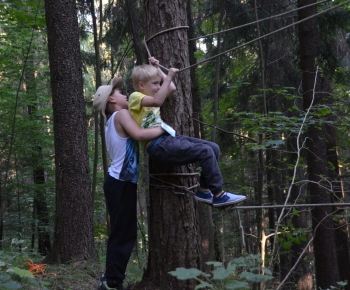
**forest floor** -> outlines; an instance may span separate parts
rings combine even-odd
[[[43,281],[51,283],[45,287],[48,289],[57,290],[97,290],[97,287],[101,273],[103,273],[104,269],[104,265],[97,263],[92,264],[87,261],[78,261],[80,262],[75,262],[68,265],[47,265],[47,273],[52,273],[42,278]]]
[[[43,257],[33,254],[21,254],[14,256],[6,254],[0,251],[0,289],[50,290],[97,290],[101,275],[105,270],[105,246],[98,249],[99,260],[94,262],[85,260],[72,262],[68,264],[41,264],[37,261]],[[141,281],[147,257],[145,252],[138,253],[135,251],[132,255],[127,268],[126,273],[125,283],[129,284],[131,288],[138,282]],[[16,275],[12,275],[7,271],[5,265],[9,269],[9,264],[16,269],[16,273],[20,274],[21,278]],[[33,274],[37,273],[34,278],[30,278],[25,270],[31,270]],[[6,263],[1,261],[7,259]]]
[[[86,261],[79,261],[81,262],[76,262],[69,265],[48,265],[47,269],[47,273],[54,272],[57,276],[48,277],[47,280],[51,283],[46,289],[55,290],[97,290],[98,285],[101,274],[104,272],[105,268],[104,261],[100,263],[92,264]],[[139,262],[136,258],[131,258],[127,268],[125,282],[131,285],[138,281],[140,281],[142,277],[143,270],[144,269],[140,268]]]

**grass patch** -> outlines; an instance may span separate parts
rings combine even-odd
[[[48,265],[48,272],[54,272],[56,275],[56,277],[44,277],[43,280],[49,279],[50,283],[49,289],[56,290],[73,290],[92,289],[96,290],[99,280],[100,275],[104,270],[104,266],[100,263],[91,263],[87,261],[78,261],[72,263],[68,265]]]

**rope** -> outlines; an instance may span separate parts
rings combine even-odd
[[[259,143],[258,142],[251,138],[247,136],[242,135],[234,132],[230,132],[223,129],[219,127],[203,122],[195,118],[191,118],[194,120],[202,124],[209,126],[225,133],[230,134],[237,136],[241,138],[245,138],[255,143]]]
[[[255,209],[280,208],[290,208],[309,207],[323,207],[327,206],[338,207],[350,207],[350,203],[322,203],[318,204],[296,204],[276,205],[271,205],[251,206],[232,206],[233,209]]]
[[[147,43],[145,39],[144,37],[144,44],[148,54],[149,59],[151,56],[151,54],[148,48]],[[159,63],[158,62],[158,66],[162,68],[167,71],[169,71],[169,69],[164,66],[163,66]]]
[[[149,176],[194,176],[199,174],[197,173],[161,173],[157,174],[149,174]]]
[[[225,51],[214,56],[184,68],[179,70],[178,73],[198,65],[206,62],[213,59],[217,58],[217,57],[225,54],[232,51],[250,44],[281,31],[306,21],[318,16],[335,9],[340,7],[346,4],[350,3],[350,0],[348,0],[340,4],[333,6],[332,8],[326,9],[313,15],[300,20],[288,25],[284,27],[271,32],[240,45],[233,48]]]
[[[262,205],[249,205],[241,206],[233,205],[225,207],[225,209],[255,209],[278,208],[285,208],[308,207],[321,207],[323,206],[350,207],[350,203],[343,202],[345,203],[312,203],[284,204]],[[198,187],[199,185],[198,183],[190,187],[181,186],[163,180],[154,176],[194,176],[198,173],[159,173],[157,174],[149,174],[150,177],[163,183],[168,185],[149,184],[151,186],[161,188],[168,188],[173,189],[173,193],[177,195],[185,195],[185,193],[188,193],[192,195],[195,193],[191,189]],[[186,192],[180,192],[174,191],[174,187],[175,188],[185,191]]]
[[[148,37],[147,42],[154,38],[155,37],[166,32],[179,29],[187,29],[190,27],[188,26],[179,26],[175,27],[161,31],[155,34],[149,38]]]
[[[276,205],[246,206],[241,206],[233,205],[225,207],[225,209],[262,209],[289,208],[312,207],[324,207],[328,206],[335,207],[350,207],[350,203],[322,203],[318,204],[292,204]],[[198,174],[196,173],[162,173],[158,174],[149,174],[150,177],[156,180],[168,185],[169,186],[162,185],[150,184],[150,186],[161,188],[168,188],[172,189],[177,188],[186,192],[178,192],[173,190],[173,193],[177,195],[184,195],[185,193],[189,193],[193,196],[194,192],[190,190],[199,186],[198,183],[191,187],[179,186],[165,181],[155,177],[156,176],[193,176]]]
[[[321,203],[319,204],[294,204],[276,205],[272,205],[250,206],[241,206],[233,205],[225,207],[225,209],[265,209],[288,208],[313,207],[324,207],[328,206],[335,207],[350,207],[350,203]],[[198,183],[192,187],[188,187],[180,186],[167,182],[164,181],[158,178],[154,177],[154,175],[149,175],[150,177],[163,183],[169,185],[169,186],[150,184],[150,186],[161,188],[168,188],[172,189],[177,188],[182,190],[186,192],[177,192],[173,190],[173,193],[177,195],[185,195],[185,193],[189,193],[193,195],[194,193],[190,190],[199,186],[199,184]],[[185,175],[187,174],[176,173],[170,174],[172,173],[167,173],[163,174],[156,174],[159,175]],[[192,174],[188,174],[186,175],[190,175]]]
[[[255,21],[239,26],[220,31],[202,36],[201,36],[194,38],[188,40],[191,41],[195,40],[212,36],[218,34],[227,32],[238,29],[242,28],[268,20],[275,18],[280,17],[293,12],[316,5],[322,4],[326,2],[330,2],[330,0],[325,0],[323,1],[314,3],[297,8],[280,14],[275,15],[262,19]]]
[[[161,188],[165,188],[172,189],[173,193],[177,195],[184,195],[187,193],[193,195],[194,193],[194,192],[190,190],[199,186],[199,184],[198,183],[190,187],[181,186],[170,183],[158,178],[157,178],[152,174],[149,175],[149,176],[154,179],[168,185],[169,186],[153,184],[149,184],[149,186],[151,186]],[[192,173],[187,174],[179,173],[167,173],[163,174],[156,174],[159,175],[196,175]],[[174,189],[179,189],[183,191],[183,192],[174,191],[176,190]]]
[[[284,30],[306,21],[330,11],[339,8],[344,5],[350,3],[350,0],[348,0],[341,3],[310,16],[302,19],[291,24],[285,26],[272,32],[271,32],[247,42],[230,49],[199,62],[196,63],[184,68],[180,69],[179,69],[178,73],[186,70],[209,61],[215,59],[220,56],[232,51],[243,47],[270,36],[276,33]],[[149,38],[147,41],[153,38],[158,35],[163,33],[167,31],[184,28],[189,28],[186,26],[178,26],[180,27],[176,27],[165,30],[158,33]],[[294,10],[294,11],[307,7],[312,5],[307,5]],[[163,66],[160,66],[164,69],[168,71],[169,69]],[[251,22],[253,23],[251,23],[245,25],[250,25],[258,22]],[[234,29],[240,28],[242,27],[237,27],[235,28],[231,28]],[[148,49],[148,47],[147,49],[150,57],[150,53]],[[218,32],[218,33],[225,32],[227,31],[220,31],[222,32]],[[147,47],[146,41],[145,42],[145,46]],[[321,2],[314,5],[319,4],[324,2]],[[263,19],[262,21],[266,20],[267,19]],[[290,12],[286,12],[288,13],[292,12],[291,10]]]

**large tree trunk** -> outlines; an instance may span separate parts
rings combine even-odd
[[[82,66],[80,53],[79,32],[76,11],[76,0],[46,0],[45,5],[47,27],[51,82],[53,106],[56,176],[56,213],[54,242],[52,250],[45,261],[67,263],[75,260],[96,257],[93,233],[93,208],[89,170],[85,108],[83,92]]]
[[[200,239],[194,200],[192,194],[176,195],[175,192],[180,191],[176,186],[191,187],[195,185],[195,179],[192,174],[195,166],[189,165],[173,168],[161,168],[156,166],[150,161],[150,199],[149,252],[149,258],[146,272],[142,283],[149,283],[149,289],[194,289],[193,281],[179,281],[167,273],[174,270],[178,267],[195,268],[200,268],[199,243]],[[178,134],[193,136],[191,92],[190,71],[186,70],[179,73],[175,80],[177,90],[175,94],[167,99],[161,109],[162,118],[177,130]],[[164,66],[182,68],[189,66],[189,59],[187,31],[183,27],[160,34],[147,42],[151,52]],[[169,1],[163,0],[152,0],[146,2],[146,14],[148,38],[159,32],[170,28],[187,25],[186,0]],[[160,175],[165,173],[169,175]],[[170,175],[174,173],[179,175]]]
[[[305,22],[299,24],[300,56],[300,64],[302,71],[303,80],[302,84],[303,92],[303,104],[305,112],[310,106],[314,107],[325,103],[330,92],[329,80],[327,78],[327,72],[323,70],[323,75],[317,72],[317,65],[316,61],[320,56],[320,48],[321,46],[316,16]],[[314,233],[314,249],[315,259],[317,288],[325,289],[335,285],[339,280],[337,259],[331,207],[316,207],[312,209],[312,222]],[[320,121],[320,124],[309,125],[306,133],[307,137],[307,146],[308,150],[307,157],[310,203],[327,203],[331,202],[331,192],[327,190],[329,183],[325,181],[329,174],[327,160],[327,134],[325,126]],[[299,20],[316,14],[316,6],[303,9],[298,12]],[[318,2],[315,0],[298,0],[298,7]]]

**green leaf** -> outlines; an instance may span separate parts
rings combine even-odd
[[[218,267],[222,266],[222,262],[213,261],[209,261],[205,263],[208,265],[212,265],[210,266]]]
[[[194,57],[197,59],[199,59],[203,57],[204,55],[205,57],[205,53],[203,51],[199,50],[198,50],[194,53]]]
[[[321,108],[318,108],[316,114],[318,114],[316,115],[320,117],[322,116],[326,116],[330,114],[331,112],[331,110],[329,108],[325,107]]]
[[[215,280],[223,280],[225,279],[232,274],[232,271],[228,269],[223,268],[225,267],[221,267],[219,268],[218,268],[212,271],[213,275],[212,279]]]
[[[267,268],[263,268],[263,270],[265,274],[265,275],[269,275],[272,276],[272,272]]]
[[[269,140],[265,142],[265,144],[267,147],[270,146],[273,148],[276,148],[281,145],[285,144],[284,140]]]
[[[13,272],[22,277],[35,278],[35,277],[30,271],[23,269],[21,269],[17,267],[14,267],[12,268]]]
[[[0,283],[0,289],[19,289],[23,286],[17,282],[13,281],[9,281],[11,282],[4,283]]]
[[[264,275],[260,274],[256,274],[249,272],[242,272],[239,276],[251,282],[253,282],[257,283],[267,281],[273,279],[273,277],[271,276]]]
[[[175,269],[177,270],[168,272],[171,275],[175,277],[180,280],[185,280],[197,278],[199,276],[205,274],[199,270],[195,268],[191,268],[187,269],[182,267],[179,268],[177,268]]]
[[[293,208],[293,216],[299,216],[299,211],[297,209]]]
[[[336,283],[340,286],[344,286],[343,287],[347,285],[348,283],[345,281],[340,281],[342,282],[338,282]]]
[[[8,274],[0,274],[0,281],[5,281],[10,280],[11,276]]]
[[[205,282],[203,282],[195,287],[195,290],[199,289],[208,288],[213,289],[213,285],[209,283]]]
[[[225,288],[228,289],[240,289],[244,288],[249,289],[249,285],[248,283],[243,281],[233,280],[234,281],[229,281],[225,284]]]

